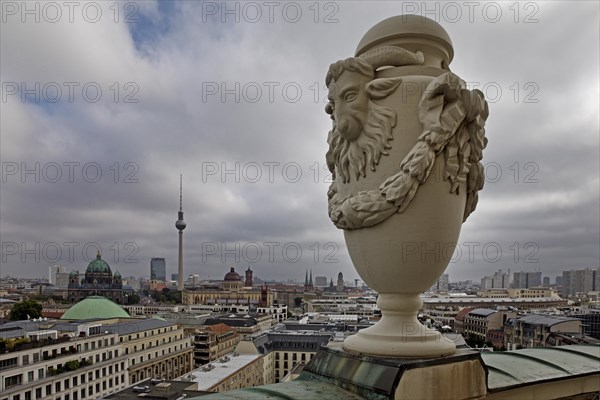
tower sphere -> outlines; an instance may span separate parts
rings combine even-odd
[[[186,224],[184,220],[177,220],[175,224],[176,228],[181,231],[185,229],[186,228]]]

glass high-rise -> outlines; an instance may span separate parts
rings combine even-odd
[[[151,260],[151,269],[150,274],[152,279],[154,279],[162,281],[166,281],[166,265],[165,258],[157,257],[153,257]]]

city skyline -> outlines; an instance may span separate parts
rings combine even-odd
[[[174,4],[150,2],[136,3],[135,22],[126,23],[106,6],[98,23],[89,23],[76,12],[74,24],[64,18],[56,23],[7,15],[2,25],[2,93],[0,223],[2,250],[0,276],[46,277],[52,264],[82,270],[95,257],[98,244],[106,261],[125,276],[147,273],[150,259],[156,254],[167,259],[167,276],[176,272],[177,238],[173,226],[178,174],[186,175],[186,221],[192,229],[186,230],[184,275],[218,278],[231,266],[242,271],[249,266],[261,278],[301,280],[305,269],[334,278],[340,270],[349,281],[358,277],[347,254],[342,233],[332,226],[327,216],[326,138],[331,122],[323,110],[327,94],[322,85],[330,61],[348,56],[367,29],[382,18],[410,11],[394,3],[325,3],[316,8],[302,3],[300,20],[275,8],[272,23],[266,8],[257,22],[240,5],[239,18],[206,8],[190,1]],[[536,9],[515,9],[501,3],[499,19],[477,7],[470,17],[466,7],[458,19],[437,2],[438,11],[418,9],[420,3],[408,2],[449,31],[457,56],[451,69],[474,80],[470,84],[483,90],[491,107],[486,129],[490,142],[483,159],[488,177],[476,211],[463,226],[456,259],[446,270],[452,280],[479,279],[500,269],[531,272],[541,270],[543,276],[560,276],[563,270],[597,268],[599,259],[598,98],[598,5],[581,2],[536,3]],[[406,252],[425,252],[417,243],[409,243]],[[99,87],[103,96],[93,103],[93,90]],[[68,100],[70,82],[74,82],[74,101]],[[63,96],[54,103],[57,85]],[[539,68],[551,61],[552,68]]]

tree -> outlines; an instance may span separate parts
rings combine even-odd
[[[139,295],[135,293],[128,295],[126,302],[128,305],[139,304],[140,300],[141,300]]]
[[[13,305],[10,314],[10,319],[14,321],[31,319],[40,317],[42,310],[42,304],[32,300],[24,300]]]
[[[299,308],[301,306],[303,299],[301,297],[298,297],[294,298],[294,304],[296,308]]]

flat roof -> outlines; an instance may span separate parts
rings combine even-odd
[[[118,392],[102,398],[109,400],[137,400],[150,399],[173,400],[179,399],[183,395],[185,394],[187,398],[193,398],[209,393],[205,392],[189,391],[190,382],[174,381],[162,381],[147,379]],[[141,390],[142,388],[148,386],[147,391]],[[140,388],[135,390],[134,388]]]
[[[225,362],[221,362],[220,360],[214,361],[204,366],[194,370],[180,378],[190,385],[196,382],[198,391],[206,391],[216,384],[220,382],[227,377],[233,374],[259,358],[261,356],[257,354],[241,354],[236,356],[230,355],[226,356],[228,360]],[[205,371],[207,365],[212,365],[213,369]],[[191,375],[191,379],[185,378]]]
[[[497,310],[481,308],[477,308],[469,312],[467,315],[473,315],[482,316],[486,317],[499,311]]]
[[[448,303],[539,303],[563,301],[568,301],[564,299],[553,297],[522,298],[515,298],[471,297],[420,297],[425,304]]]

